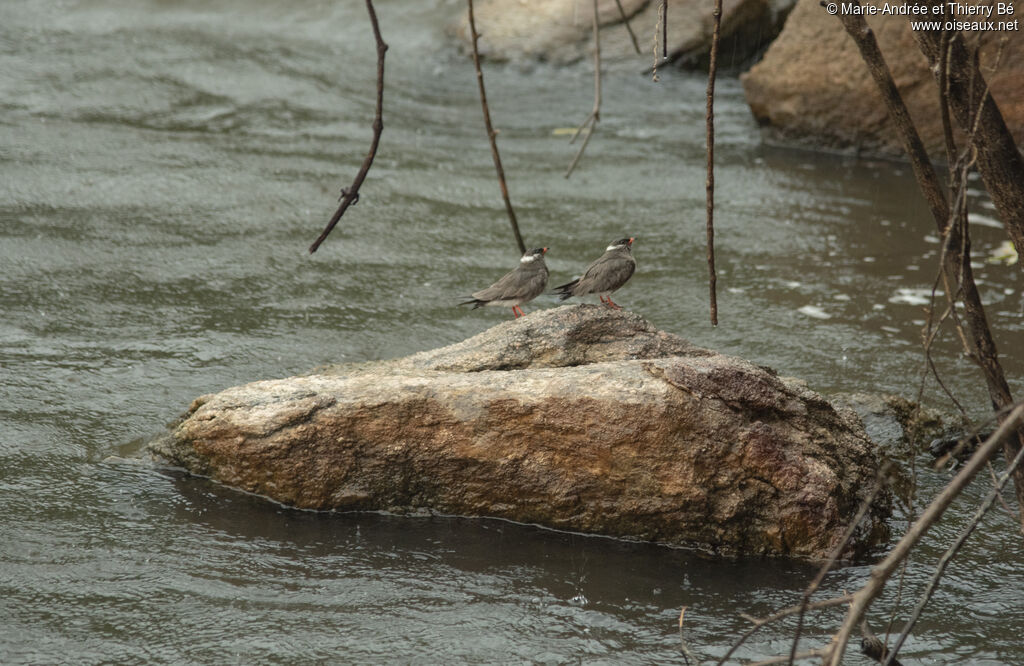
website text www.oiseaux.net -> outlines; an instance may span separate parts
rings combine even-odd
[[[1013,2],[999,2],[983,5],[976,5],[957,2],[945,2],[929,6],[905,4],[901,2],[874,4],[861,4],[857,2],[827,2],[824,7],[829,14],[876,16],[876,15],[909,16],[912,30],[1001,31],[1019,31],[1019,18],[1012,18],[1015,8]]]

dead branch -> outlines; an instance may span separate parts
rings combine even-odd
[[[887,460],[878,470],[874,484],[870,493],[861,504],[856,515],[847,527],[841,539],[835,544],[826,561],[814,579],[805,590],[802,596],[796,629],[794,635],[789,657],[790,663],[797,658],[797,650],[806,612],[810,605],[811,597],[819,588],[825,577],[838,560],[851,537],[869,510],[878,494],[885,485],[887,477],[892,465]]]
[[[828,651],[823,649],[808,651],[794,655],[781,656],[773,657],[768,659],[750,663],[746,666],[768,666],[776,664],[792,664],[794,659],[819,658],[823,658],[828,656]]]
[[[635,34],[630,24],[629,19],[626,14],[620,0],[615,0],[617,6],[624,25],[626,28],[631,40],[637,55],[641,55],[641,51]]]
[[[570,144],[574,142],[585,127],[587,131],[583,141],[564,175],[565,178],[569,178],[582,156],[595,130],[600,117],[601,95],[601,59],[599,30],[598,1],[593,0],[592,4],[593,10],[593,30],[595,42],[594,55],[594,104],[591,112],[578,128],[571,139]]]
[[[692,653],[685,640],[683,633],[683,626],[684,618],[687,607],[683,606],[680,613],[678,623],[681,650],[686,664],[688,665],[692,662],[699,665],[700,663],[699,659]]]
[[[717,278],[715,267],[713,214],[714,208],[714,94],[720,37],[720,30],[722,11],[722,0],[715,0],[713,12],[713,28],[706,99],[706,142],[707,146],[706,207],[706,256],[709,274],[709,299],[711,324],[717,327],[718,321],[717,294],[716,290]]]
[[[723,666],[737,649],[760,628],[784,618],[804,612],[843,605],[852,601],[853,595],[844,594],[843,596],[833,598],[807,604],[799,604],[782,609],[765,618],[758,618],[742,614],[741,616],[753,624],[746,632],[737,639],[724,656],[717,661],[715,666]]]
[[[666,5],[666,0],[662,0],[661,4],[658,11],[658,18],[655,27],[653,40],[653,63],[650,72],[652,76],[652,81],[659,82],[658,69],[659,65],[663,63],[665,59],[659,59],[658,51],[659,41],[665,41],[660,37],[664,31],[667,30],[665,21],[667,8]]]
[[[940,233],[955,247],[963,247],[963,253],[948,253],[943,268],[951,284],[961,284],[963,302],[973,350],[983,371],[992,404],[997,411],[1013,404],[1013,399],[1000,364],[997,351],[970,265],[970,245],[952,216],[936,174],[878,46],[873,33],[860,13],[843,11],[838,14],[839,20],[855,42],[884,99],[911,161],[915,176],[930,208]],[[998,170],[1000,159],[1005,159],[1004,169],[990,178],[999,181],[1001,201],[1007,205],[1019,193],[1020,199],[1017,214],[1024,218],[1024,165],[1010,136],[1008,144],[1014,154],[1007,157],[1004,148],[992,144],[1009,133],[986,87],[980,98],[971,81],[984,82],[975,62],[968,62],[967,50],[955,34],[949,41],[948,103],[966,132],[974,128],[985,138],[970,138],[978,152],[978,164],[994,202],[996,195],[983,169]],[[942,41],[941,35],[932,35],[922,40],[919,29],[914,35],[929,61],[938,65]],[[1016,493],[1024,522],[1024,468],[1018,468],[1014,478]],[[1005,458],[1011,460],[1024,441],[1024,428],[1017,436],[1005,442]],[[1005,177],[1016,168],[1012,164],[1021,164],[1020,182],[1006,183]],[[1003,214],[1005,224],[1013,236],[1013,218]],[[983,167],[982,150],[988,150]],[[930,4],[939,0],[916,0]],[[1024,219],[1021,233],[1024,240]]]
[[[661,0],[661,6],[660,10],[661,20],[661,32],[662,61],[666,60],[668,56],[667,45],[667,10],[668,0]]]
[[[985,465],[988,460],[999,451],[1005,439],[1014,433],[1024,414],[1024,403],[1014,408],[991,436],[985,441],[940,494],[933,500],[881,563],[873,567],[868,580],[862,588],[854,593],[846,619],[833,639],[831,654],[826,664],[830,666],[840,666],[852,629],[857,626],[870,604],[881,592],[888,580],[921,539],[940,518],[948,507]]]
[[[493,129],[487,101],[483,74],[481,67],[478,46],[479,34],[476,29],[473,5],[473,0],[467,0],[468,6],[468,18],[471,35],[473,56],[483,112],[484,120],[503,200],[520,253],[526,253],[526,247],[519,230],[517,219],[512,206],[496,141],[497,132]]]
[[[898,130],[905,150],[910,160],[913,171],[928,205],[942,232],[949,218],[949,209],[938,177],[882,54],[873,33],[862,16],[855,12],[838,12],[838,18],[859,49],[862,57],[883,97],[891,117]],[[853,0],[853,4],[859,7],[860,2]]]
[[[340,204],[323,231],[308,250],[310,254],[314,253],[333,229],[349,207],[357,202],[359,197],[359,189],[363,183],[374,160],[383,128],[382,115],[384,80],[384,70],[385,56],[388,46],[382,39],[376,14],[371,0],[365,0],[376,44],[377,60],[376,99],[375,115],[372,127],[373,135],[370,148],[355,178],[349,187],[342,189],[341,194]]]
[[[960,33],[952,33],[945,44],[941,30],[913,30],[912,35],[937,76],[939,72],[938,62],[945,57],[947,61],[948,103],[958,124],[978,151],[978,169],[1005,226],[1018,251],[1024,251],[1024,162],[1003,117],[991,95],[976,58],[967,48]],[[915,0],[914,4],[930,8],[934,5],[941,5],[944,0]],[[949,50],[944,55],[944,47]]]
[[[1022,448],[1004,472],[999,476],[989,494],[978,508],[971,520],[955,541],[944,553],[937,564],[927,587],[922,595],[897,639],[885,664],[897,664],[894,658],[918,620],[923,610],[932,596],[949,563],[976,528],[984,516],[991,508],[997,499],[1001,499],[1001,491],[1007,482],[1024,459],[1024,448]]]

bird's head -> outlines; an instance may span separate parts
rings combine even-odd
[[[619,250],[624,248],[629,249],[632,245],[636,237],[628,237],[612,242],[606,249],[606,251]]]
[[[543,257],[548,250],[547,246],[540,248],[535,248],[527,251],[521,259],[521,263],[529,263]]]

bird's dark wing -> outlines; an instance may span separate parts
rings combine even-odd
[[[473,293],[472,297],[481,301],[510,300],[520,299],[529,300],[542,292],[547,282],[548,272],[547,266],[542,263],[538,265],[523,264],[507,274],[487,288]]]
[[[547,284],[549,272],[545,266],[542,270],[538,270],[530,271],[528,275],[524,274],[518,286],[508,298],[518,300],[522,303],[532,300],[543,292]]]
[[[629,280],[635,270],[635,261],[630,255],[619,252],[608,252],[589,265],[581,278],[573,289],[573,295],[581,295],[595,293],[603,293],[615,291]]]
[[[506,292],[512,291],[511,287],[515,284],[519,277],[522,268],[517,268],[505,275],[496,282],[488,287],[473,293],[472,297],[478,300],[483,301],[504,300],[508,298]]]

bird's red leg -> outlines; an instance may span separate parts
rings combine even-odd
[[[518,309],[518,306],[512,306],[512,310],[514,315],[514,318],[518,318],[521,314],[521,310]]]
[[[605,298],[601,295],[599,293],[599,299],[602,304],[606,304]]]
[[[621,306],[618,305],[613,302],[609,296],[607,300],[607,305],[616,310],[622,310]]]

